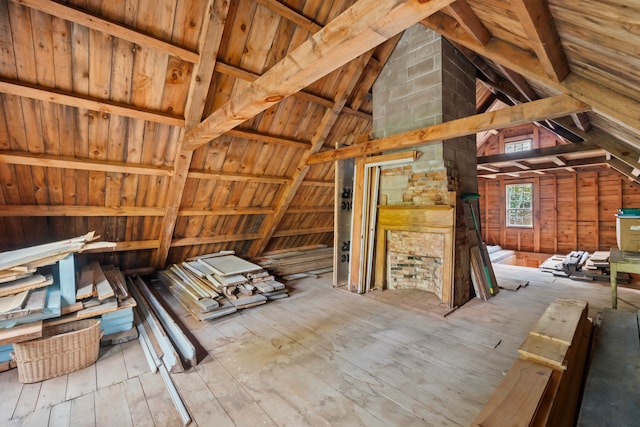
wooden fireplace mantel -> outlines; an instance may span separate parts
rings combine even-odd
[[[442,301],[451,307],[453,303],[454,242],[455,230],[455,207],[451,206],[394,205],[379,205],[378,210],[378,216],[376,250],[375,287],[381,290],[385,288],[387,255],[386,251],[387,231],[404,231],[428,233],[439,233],[444,234],[443,277],[442,295],[438,295]]]

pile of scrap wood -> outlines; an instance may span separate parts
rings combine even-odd
[[[544,426],[557,427],[574,426],[581,394],[587,356],[590,346],[593,327],[591,322],[587,317],[587,301],[559,299],[549,305],[518,350],[519,356],[500,383],[472,426]]]
[[[484,243],[479,246],[474,246],[470,248],[470,274],[476,297],[486,302],[490,298],[498,293],[499,289],[491,261],[490,261],[486,246]]]
[[[169,269],[159,272],[157,276],[160,280],[190,313],[199,320],[208,320],[232,313],[240,309],[263,304],[272,299],[286,298],[288,294],[287,288],[280,282],[276,281],[272,275],[260,266],[245,260],[227,251],[192,258],[180,264],[174,264]]]
[[[80,271],[76,271],[74,254],[99,248],[114,247],[114,242],[95,242],[97,237],[92,232],[76,238],[0,253],[0,370],[5,370],[13,365],[9,359],[13,344],[42,337],[43,328],[82,319],[102,316],[101,327],[105,335],[120,333],[133,328],[133,313],[130,308],[136,303],[128,295],[123,276],[116,267],[102,268],[97,262],[85,267]]]
[[[333,271],[333,248],[328,248],[314,248],[310,249],[268,253],[260,257],[254,259],[255,262],[287,281],[306,277],[315,276]]]

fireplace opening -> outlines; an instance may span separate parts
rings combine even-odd
[[[406,231],[388,231],[387,274],[387,289],[418,289],[433,292],[441,299],[444,279],[444,254],[445,248],[444,237],[443,233],[437,233]]]

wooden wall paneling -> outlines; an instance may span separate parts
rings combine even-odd
[[[508,246],[507,241],[506,213],[506,191],[505,182],[502,180],[500,180],[500,195],[499,199],[500,213],[500,228],[501,232],[499,245],[503,247],[515,247],[513,246]]]
[[[534,177],[533,182],[533,186],[534,190],[533,195],[533,210],[534,208],[533,216],[533,235],[534,233],[533,250],[535,252],[540,252],[541,232],[541,194],[540,177]]]
[[[577,223],[579,219],[578,202],[578,193],[577,178],[577,174],[573,173],[571,177],[572,178],[573,190],[572,194],[573,198],[571,206],[569,208],[573,210],[575,223],[573,225],[573,250],[578,250],[578,234]]]
[[[616,236],[616,215],[617,209],[623,207],[622,188],[622,178],[615,172],[609,170],[599,173],[599,181],[598,186],[599,192],[598,196],[599,202],[599,212],[598,214],[599,222],[600,250],[607,250],[617,245]]]

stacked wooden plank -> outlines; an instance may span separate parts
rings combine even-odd
[[[493,426],[546,426],[555,427],[574,426],[587,357],[592,335],[592,323],[587,317],[587,302],[568,299],[558,299],[549,306],[532,329],[519,349],[519,356],[472,425],[488,427]]]
[[[200,320],[208,320],[229,314],[241,309],[263,304],[272,299],[286,298],[288,294],[287,288],[259,265],[250,262],[236,256],[230,251],[204,255],[190,259],[180,264],[174,264],[168,269],[158,273],[158,278],[193,316]]]
[[[314,248],[310,249],[290,251],[267,254],[253,260],[257,263],[287,281],[307,277],[316,277],[321,274],[327,273],[333,271],[333,248]]]
[[[0,346],[0,370],[11,367],[9,354],[12,348],[12,344],[41,337],[43,326],[51,326],[76,320],[108,315],[101,320],[101,327],[105,334],[120,332],[133,329],[133,321],[131,308],[136,302],[128,296],[122,274],[114,267],[103,270],[96,262],[76,273],[74,254],[101,247],[114,247],[115,243],[105,242],[95,242],[94,232],[76,238],[0,253]]]

